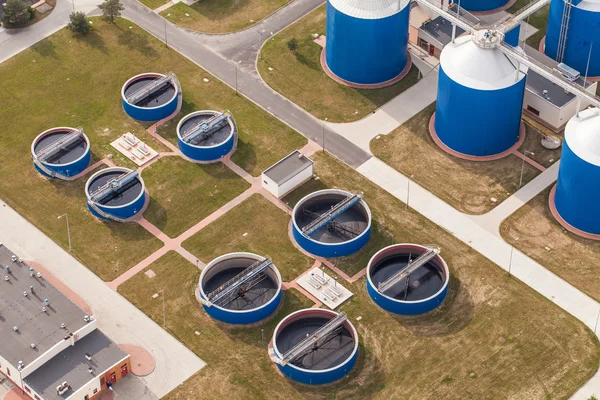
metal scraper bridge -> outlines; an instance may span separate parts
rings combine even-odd
[[[410,254],[409,257],[408,265],[403,269],[399,271],[384,281],[379,283],[377,288],[381,293],[385,293],[403,281],[407,287],[409,283],[410,275],[425,265],[440,253],[440,247],[427,247],[426,251],[415,259],[412,261]],[[405,297],[409,291],[405,289]]]
[[[34,166],[44,175],[65,180],[70,180],[70,178],[83,172],[89,164],[91,160],[90,143],[82,128],[59,127],[46,130],[35,138],[32,144],[31,149]]]
[[[327,225],[356,204],[362,199],[363,193],[359,194],[353,194],[347,197],[335,205],[329,210],[320,215],[302,229],[302,231],[305,235],[310,236],[323,227]],[[338,228],[342,224],[337,224]],[[310,215],[315,215],[315,213],[311,213]]]

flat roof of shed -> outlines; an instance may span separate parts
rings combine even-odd
[[[313,161],[304,155],[298,150],[296,150],[278,162],[263,172],[263,173],[277,184],[280,185],[284,183],[301,172],[308,167],[313,165]]]

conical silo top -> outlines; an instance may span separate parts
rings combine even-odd
[[[572,117],[567,124],[565,131],[565,140],[570,149],[581,159],[593,165],[600,166],[600,110],[597,108],[589,108],[579,113],[579,116]]]

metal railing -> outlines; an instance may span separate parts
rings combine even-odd
[[[240,290],[246,291],[257,284],[265,278],[264,271],[272,265],[272,261],[268,259],[264,259],[255,262],[238,274],[208,294],[207,295],[207,300],[202,303],[208,306],[212,306],[213,304],[222,305],[230,303],[239,294]]]
[[[347,315],[343,312],[341,312],[321,327],[294,346],[289,350],[283,354],[281,358],[277,360],[279,364],[283,366],[300,358],[307,354],[308,352],[316,350],[332,339],[330,338],[337,336],[341,331],[340,327],[347,321]]]
[[[107,183],[93,191],[90,195],[90,201],[94,202],[94,203],[98,202],[114,193],[117,193],[125,187],[129,183],[138,178],[138,174],[137,171],[130,171],[118,177],[109,180]]]
[[[384,281],[379,283],[377,288],[379,292],[384,293],[388,291],[406,278],[411,274],[426,264],[440,253],[440,247],[428,247],[426,251],[414,260],[409,260],[408,265],[403,269],[397,272]]]
[[[349,209],[356,204],[361,200],[363,195],[362,194],[353,194],[347,197],[338,203],[329,210],[322,214],[316,219],[307,225],[302,229],[302,233],[307,236],[311,235]]]
[[[61,151],[62,151],[72,144],[76,142],[83,134],[83,128],[77,128],[76,130],[68,133],[62,136],[62,137],[46,146],[36,153],[36,158],[43,162],[54,155]]]
[[[169,74],[149,82],[129,96],[127,96],[127,102],[133,105],[138,103],[167,84],[170,84],[174,77],[173,73],[169,73]]]
[[[197,124],[182,134],[182,140],[188,143],[197,143],[207,138],[216,132],[226,124],[231,116],[231,113],[227,110],[226,110],[212,117]]]

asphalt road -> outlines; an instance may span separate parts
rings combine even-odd
[[[237,87],[237,91],[306,137],[322,145],[324,137],[326,150],[349,165],[355,168],[367,161],[372,156],[340,135],[326,128],[322,122],[274,91],[261,80],[256,70],[255,63],[260,45],[272,35],[324,2],[321,0],[299,0],[280,10],[272,17],[243,32],[225,35],[208,35],[190,31],[169,23],[165,24],[165,20],[135,0],[124,0],[125,10],[122,15],[164,42],[165,32],[168,45],[233,88]]]

